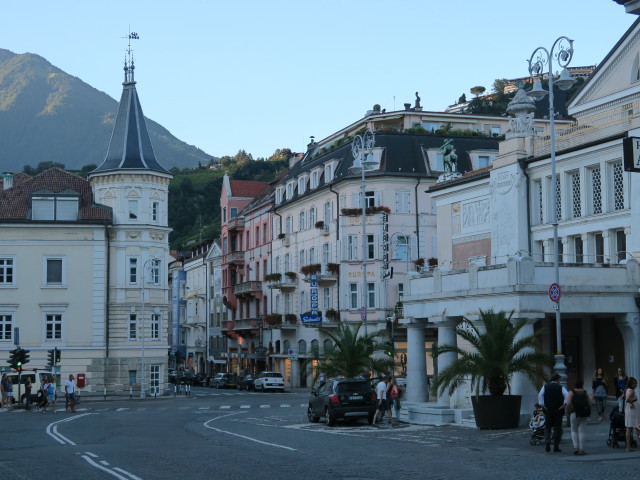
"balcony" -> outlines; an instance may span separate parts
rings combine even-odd
[[[243,265],[245,262],[245,256],[244,252],[238,251],[234,252],[232,252],[225,255],[224,254],[223,260],[223,264],[230,264]]]
[[[234,321],[234,330],[237,332],[245,332],[251,330],[259,330],[258,322],[258,318],[245,318],[243,319],[238,319]]]
[[[265,280],[267,283],[267,288],[271,289],[275,289],[288,290],[296,288],[297,278],[297,274],[294,272],[288,272],[283,275],[280,273],[275,273],[269,274],[265,276]]]
[[[257,295],[262,293],[262,281],[249,281],[241,283],[235,285],[234,289],[234,293],[236,296],[243,295]]]
[[[332,283],[337,282],[339,271],[339,264],[329,263],[325,265],[313,264],[302,267],[301,271],[305,276],[304,281],[309,282],[310,280],[309,275],[317,275],[317,281],[320,283]]]
[[[244,229],[245,223],[244,217],[237,217],[230,219],[227,225],[228,231],[232,231],[234,230],[236,231]]]

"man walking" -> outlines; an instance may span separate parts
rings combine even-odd
[[[565,407],[567,400],[568,392],[564,386],[559,384],[560,375],[556,373],[551,378],[551,382],[543,386],[538,395],[538,402],[543,408],[545,416],[545,448],[546,452],[550,452],[551,429],[554,430],[553,440],[554,444],[554,452],[561,452],[559,446],[562,435],[562,422],[565,411]]]
[[[377,399],[377,408],[373,420],[373,425],[376,425],[379,415],[381,421],[384,414],[384,412],[388,410],[386,395],[387,385],[389,381],[389,377],[385,376],[377,385],[375,390]]]
[[[65,407],[65,411],[75,412],[75,405],[76,401],[75,392],[75,383],[73,374],[70,374],[67,381],[65,383],[65,396],[66,400]]]

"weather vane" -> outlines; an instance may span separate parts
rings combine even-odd
[[[127,53],[124,64],[125,79],[125,83],[134,82],[134,72],[135,68],[131,45],[131,40],[135,40],[139,39],[139,35],[135,32],[130,32],[128,35],[122,38],[128,38],[128,46],[126,51]]]

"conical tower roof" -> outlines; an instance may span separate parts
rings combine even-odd
[[[125,64],[125,81],[117,115],[106,158],[100,166],[91,173],[125,169],[132,169],[136,170],[145,169],[166,173],[170,173],[158,162],[155,156],[136,89],[133,79],[133,62],[128,68]]]

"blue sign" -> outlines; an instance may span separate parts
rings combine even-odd
[[[301,314],[300,316],[302,325],[303,324],[315,324],[322,323],[322,316],[318,315],[311,315]]]

